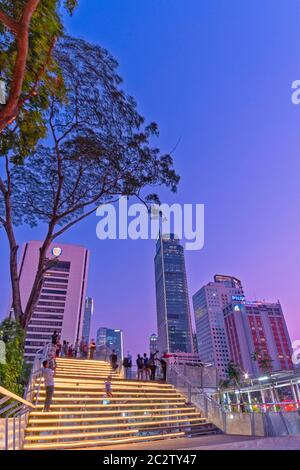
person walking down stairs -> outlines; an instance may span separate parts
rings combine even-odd
[[[54,373],[55,371],[51,368],[49,367],[49,363],[46,359],[43,363],[42,375],[44,379],[45,393],[46,391],[45,397],[44,408],[43,412],[49,412],[50,410],[51,405],[54,392]]]
[[[108,398],[112,398],[113,397],[112,390],[112,386],[111,381],[112,377],[110,376],[108,376],[106,381],[105,383],[105,387],[106,395]]]

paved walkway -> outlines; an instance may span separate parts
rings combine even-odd
[[[209,436],[205,436],[190,438],[169,439],[151,442],[101,447],[97,449],[101,450],[126,450],[130,451],[139,450],[194,450],[280,450],[300,450],[300,435],[294,436],[286,436],[275,438],[258,438],[246,436],[224,435],[211,435]]]

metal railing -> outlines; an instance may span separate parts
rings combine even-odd
[[[35,408],[35,405],[4,388],[0,386],[0,450],[12,450],[21,449],[23,444],[24,434],[27,422],[27,417],[30,411]]]
[[[227,434],[259,436],[276,436],[300,434],[300,413],[299,409],[292,411],[283,410],[279,402],[277,411],[263,403],[259,413],[249,407],[245,408],[245,403],[241,403],[226,405],[219,403],[214,397],[217,391],[216,389],[205,387],[203,382],[200,381],[201,373],[199,374],[197,386],[196,374],[192,379],[185,374],[183,369],[179,370],[173,365],[169,365],[167,377],[168,382],[173,384],[182,394],[186,396],[187,402],[193,404],[200,410],[202,415],[206,418],[222,431]],[[292,404],[284,402],[281,404],[285,407]]]
[[[0,450],[19,450],[23,448],[24,437],[30,411],[34,408],[38,400],[42,379],[42,363],[45,359],[50,360],[54,360],[52,344],[48,344],[37,352],[31,371],[29,380],[23,398],[0,386]]]

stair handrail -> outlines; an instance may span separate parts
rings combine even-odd
[[[42,381],[42,365],[43,361],[52,359],[55,360],[55,356],[52,344],[48,343],[36,352],[35,358],[31,370],[29,379],[24,393],[23,398],[4,388],[5,387],[0,387],[0,411],[0,420],[4,420],[4,446],[3,450],[16,449],[22,449],[24,440],[25,430],[28,422],[29,412],[36,408]],[[5,406],[1,408],[2,405],[6,405]]]
[[[27,420],[30,411],[35,409],[35,405],[14,393],[1,386],[0,387],[0,407],[0,422],[4,422],[4,437],[3,444],[1,444],[1,450],[7,450],[11,449],[13,450],[22,448]]]
[[[203,387],[201,388],[192,383],[191,380],[178,369],[177,364],[169,364],[168,370],[174,371],[176,375],[176,379],[175,388],[178,381],[177,379],[180,378],[186,383],[188,387],[187,394],[183,392],[187,399],[189,403],[193,403],[203,414],[205,418],[210,419],[212,423],[224,432],[226,431],[226,419],[225,412],[222,406],[211,396],[205,391]],[[193,388],[195,390],[197,395],[200,399],[199,401],[194,399],[192,392]],[[218,415],[218,419],[215,419],[215,413],[219,414]],[[167,373],[167,375],[167,381],[169,378]]]
[[[0,387],[0,395],[3,395],[3,398],[0,399],[0,403],[1,405],[10,400],[12,400],[18,404],[19,405],[26,406],[29,408],[33,409],[36,407],[32,403],[26,400],[14,393],[1,386]],[[13,406],[13,403],[10,403],[9,405],[4,408],[0,408],[0,415],[2,415]]]

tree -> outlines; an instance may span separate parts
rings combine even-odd
[[[252,360],[258,364],[260,370],[265,374],[271,375],[270,376],[270,380],[275,400],[279,402],[279,399],[276,387],[272,376],[273,366],[273,360],[270,356],[267,350],[256,349],[253,353],[252,356]]]
[[[0,195],[2,191],[2,211],[0,202],[0,221],[5,229],[10,249],[10,266],[14,311],[23,328],[27,327],[40,293],[45,273],[55,261],[46,259],[46,253],[51,243],[70,228],[94,212],[100,204],[114,201],[121,195],[134,196],[147,203],[158,200],[156,194],[143,195],[142,188],[165,185],[175,192],[179,179],[172,166],[171,155],[161,155],[159,150],[150,143],[159,134],[156,123],[145,124],[144,118],[138,113],[134,100],[120,89],[121,80],[116,71],[117,63],[106,50],[81,40],[65,37],[56,45],[54,57],[61,70],[65,92],[59,98],[56,84],[49,96],[49,109],[47,113],[48,139],[39,145],[24,161],[19,159],[17,152],[5,151],[6,179],[0,179]],[[27,305],[23,306],[21,302],[17,261],[18,246],[13,228],[18,224],[27,223],[34,226],[41,222],[47,224],[47,231],[41,247],[37,271]]]
[[[27,381],[29,373],[28,367],[26,366],[23,355],[24,332],[19,323],[8,320],[4,320],[0,325],[0,334],[6,346],[6,360],[5,364],[0,364],[0,384],[4,387],[20,396],[23,396],[24,386]]]
[[[43,124],[43,112],[47,106],[48,86],[58,73],[54,73],[56,65],[52,58],[52,52],[56,41],[63,33],[62,17],[59,9],[61,2],[57,0],[0,0],[0,76],[6,83],[9,91],[6,103],[0,110],[0,133],[16,120],[19,127],[26,127],[30,121],[31,134],[31,144],[35,143],[45,130]],[[64,0],[63,5],[71,14],[77,4],[77,0]]]
[[[273,364],[272,366],[273,361],[268,352],[260,349],[256,349],[253,353],[251,357],[254,362],[257,362],[258,365],[260,370],[265,373],[270,374],[273,370]]]
[[[230,361],[228,364],[226,372],[228,376],[229,382],[233,384],[234,388],[236,388],[240,389],[240,386],[242,373],[241,369],[239,365],[234,363],[234,361]]]

